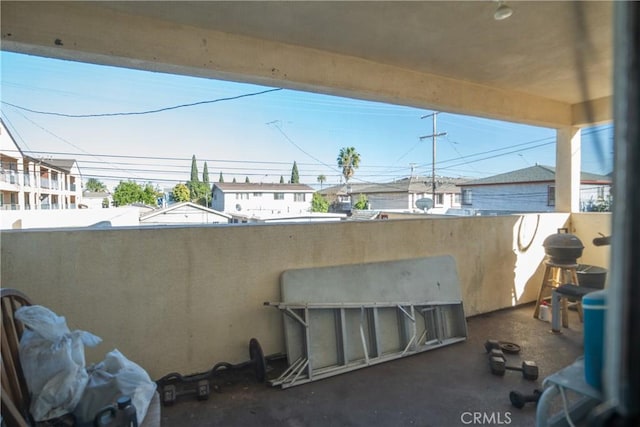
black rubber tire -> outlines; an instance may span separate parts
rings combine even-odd
[[[254,366],[255,373],[257,381],[261,383],[265,381],[266,377],[266,361],[261,347],[257,339],[251,338],[249,345],[249,353],[250,359]]]

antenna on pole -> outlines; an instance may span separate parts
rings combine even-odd
[[[438,136],[443,136],[447,134],[447,132],[437,133],[436,118],[439,112],[434,112],[434,113],[427,115],[422,116],[421,119],[432,117],[433,132],[431,135],[421,136],[420,139],[421,141],[428,138],[432,138],[432,160],[433,158],[432,167],[432,198],[434,208],[435,206],[435,199],[436,189],[435,176],[436,154],[436,144]]]

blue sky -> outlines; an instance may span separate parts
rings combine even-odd
[[[206,159],[211,181],[217,181],[220,171],[228,183],[235,177],[242,183],[247,175],[252,182],[279,182],[280,176],[289,179],[293,162],[297,162],[302,182],[315,186],[320,173],[327,177],[326,185],[340,183],[340,174],[335,161],[340,148],[353,145],[361,156],[361,164],[352,182],[386,182],[409,176],[412,164],[416,174],[431,175],[432,145],[430,137],[421,141],[419,137],[433,134],[431,118],[420,119],[432,111],[323,95],[285,90],[148,114],[101,117],[65,117],[29,112],[6,103],[33,110],[74,115],[137,112],[257,93],[274,88],[253,85],[94,65],[1,52],[2,118],[22,149],[34,157],[76,158],[85,177],[94,176],[111,186],[124,179],[155,183],[165,188],[188,180],[192,155],[197,156],[200,172]],[[444,176],[478,178],[538,164],[555,165],[555,130],[444,113],[437,116],[437,131],[448,133],[437,141],[436,174]],[[606,125],[594,130],[586,130],[583,139],[583,170],[596,173],[609,173],[612,167],[612,126]]]

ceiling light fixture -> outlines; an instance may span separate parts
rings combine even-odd
[[[494,19],[497,20],[503,20],[508,18],[513,14],[513,10],[506,4],[501,0],[498,1],[498,6],[494,13]]]

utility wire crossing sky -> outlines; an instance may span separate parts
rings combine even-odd
[[[216,182],[221,172],[226,181],[277,182],[289,179],[294,160],[298,166],[301,182],[318,187],[317,176],[325,175],[324,187],[340,183],[343,175],[335,160],[342,147],[355,147],[362,161],[351,182],[389,183],[413,175],[430,176],[433,162],[431,137],[421,141],[420,136],[432,134],[431,120],[420,120],[433,111],[380,103],[223,81],[80,63],[2,52],[0,56],[2,71],[2,119],[25,154],[45,158],[75,158],[85,179],[98,178],[112,188],[122,179],[153,183],[161,187],[171,187],[190,178],[191,157],[195,154],[200,172],[206,160],[211,182]],[[437,118],[438,133],[447,133],[437,138],[436,172],[437,176],[477,178],[520,169],[537,164],[555,166],[555,130],[440,112]],[[583,130],[582,171],[605,174],[612,169],[612,125]]]

